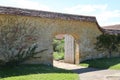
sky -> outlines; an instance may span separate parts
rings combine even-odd
[[[31,9],[47,11],[49,11],[63,13],[73,14],[80,15],[91,16],[95,16],[97,19],[98,23],[101,27],[104,26],[111,25],[120,24],[120,0],[1,0],[0,2],[0,6],[6,6],[22,8]]]

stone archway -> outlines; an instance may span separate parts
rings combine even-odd
[[[69,34],[65,33],[67,34],[57,34],[57,37],[58,39],[62,37],[60,36],[64,37],[64,51],[65,49],[64,56],[64,62],[74,64],[79,64],[80,63],[80,59],[79,46],[78,36],[75,34]]]

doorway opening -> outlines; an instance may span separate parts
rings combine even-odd
[[[65,40],[64,36],[66,35],[63,34],[60,34],[56,35],[53,39],[53,59],[59,61],[64,61],[65,50],[64,46],[65,44]]]
[[[53,59],[58,61],[62,61],[68,63],[76,64],[76,62],[79,62],[75,60],[79,60],[78,57],[79,59],[78,55],[79,57],[78,53],[79,54],[78,44],[76,44],[76,42],[73,36],[68,34],[58,34],[60,35],[56,35],[53,40],[53,52],[54,50],[53,55]]]

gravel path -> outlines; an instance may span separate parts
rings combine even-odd
[[[79,74],[80,78],[80,80],[120,80],[120,70],[111,70],[107,69],[101,70],[93,68],[87,68],[80,66],[75,65],[62,62],[58,61],[54,61],[54,66],[60,68],[67,69],[68,70],[72,70],[77,73]]]

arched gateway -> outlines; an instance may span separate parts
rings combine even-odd
[[[44,49],[48,49],[42,53],[35,55],[35,57],[30,59],[31,60],[25,61],[28,63],[37,63],[52,64],[53,60],[53,54],[52,56],[53,51],[52,42],[54,36],[58,34],[66,34],[71,35],[74,37],[73,46],[74,44],[73,54],[71,51],[70,53],[72,44],[69,44],[69,36],[66,36],[66,41],[68,38],[68,42],[65,44],[68,44],[66,53],[68,56],[67,58],[67,55],[65,60],[69,60],[71,59],[73,60],[67,62],[73,63],[77,63],[77,64],[81,61],[85,60],[90,59],[101,57],[101,53],[100,55],[94,48],[94,44],[96,41],[96,37],[100,35],[101,33],[100,28],[97,22],[95,17],[85,16],[75,15],[58,13],[42,11],[32,10],[16,8],[8,7],[2,7],[1,5],[0,10],[0,19],[9,18],[9,17],[13,18],[17,17],[19,19],[27,19],[27,21],[32,22],[32,26],[34,27],[38,27],[39,28],[39,32],[41,33],[39,37],[38,36],[39,42],[39,48],[40,50]],[[22,24],[25,22],[21,21],[20,20],[20,24]],[[9,25],[13,24],[11,23],[12,24],[7,24]]]

